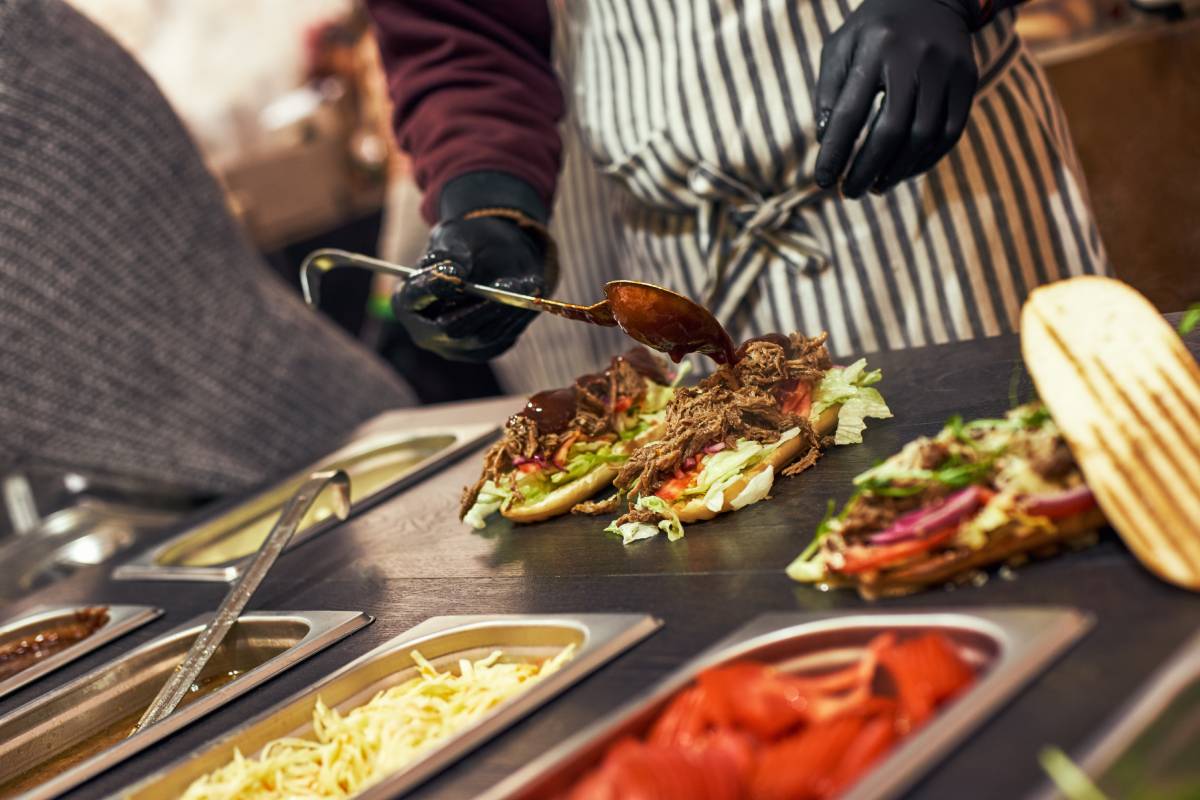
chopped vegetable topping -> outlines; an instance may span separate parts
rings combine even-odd
[[[960,416],[950,419],[937,437],[916,439],[892,457],[854,478],[856,492],[838,516],[827,515],[811,544],[786,570],[798,582],[836,582],[843,576],[863,590],[888,579],[890,594],[912,589],[947,570],[922,570],[922,565],[952,566],[999,542],[1010,553],[1022,552],[1019,541],[1055,533],[1055,521],[1093,512],[1097,505],[1055,423],[1039,403],[1016,408],[1003,418],[964,422]]]
[[[567,800],[617,800],[652,797],[662,800],[709,800],[823,798],[839,796],[856,783],[877,760],[973,683],[976,675],[944,634],[927,633],[903,639],[889,632],[873,639],[858,660],[834,671],[814,675],[787,673],[760,662],[736,662],[706,670],[670,700],[642,739],[625,736],[609,748],[601,763],[567,791]]]

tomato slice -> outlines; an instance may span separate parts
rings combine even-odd
[[[707,702],[705,690],[694,685],[678,693],[654,723],[647,738],[648,742],[654,745],[687,747],[697,742],[710,727],[711,720],[707,712]]]
[[[958,523],[954,524],[920,538],[887,545],[864,546],[854,545],[847,547],[844,552],[844,565],[834,571],[844,574],[855,574],[891,565],[920,554],[950,540],[958,530]]]
[[[897,737],[894,713],[874,717],[867,721],[842,756],[836,767],[829,776],[829,792],[831,796],[838,796],[842,794],[865,774],[869,767],[891,748]]]
[[[880,662],[890,675],[895,686],[901,714],[913,729],[925,722],[939,705],[956,695],[974,680],[974,673],[970,666],[960,657],[945,636],[930,633],[900,642],[879,652]]]
[[[697,677],[697,683],[710,693],[714,719],[718,724],[728,719],[737,726],[765,740],[773,739],[805,722],[809,717],[810,699],[790,677],[762,664],[742,662],[706,671]]]
[[[539,471],[541,468],[539,464],[533,461],[527,461],[517,466],[518,470],[523,473],[528,474]]]
[[[614,404],[613,409],[615,413],[623,413],[629,410],[633,404],[633,399],[628,396],[619,396]]]
[[[799,416],[807,417],[811,411],[812,401],[812,387],[810,383],[797,381],[795,385],[786,389],[780,398],[781,411]]]
[[[750,796],[758,800],[814,800],[829,796],[831,766],[839,762],[864,726],[864,718],[857,716],[845,716],[824,724],[812,725],[800,733],[768,747],[760,755],[751,784]]]
[[[682,472],[666,482],[655,492],[656,496],[668,502],[673,502],[687,489],[692,485],[704,467],[698,463],[691,471]]]

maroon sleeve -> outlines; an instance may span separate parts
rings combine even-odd
[[[417,182],[426,193],[421,212],[430,223],[436,220],[440,190],[449,180],[469,172],[487,170],[508,173],[532,185],[549,209],[561,161],[561,144],[557,127],[563,113],[562,94],[550,58],[552,24],[547,0],[368,0],[395,107],[394,127],[400,147],[411,155]]]

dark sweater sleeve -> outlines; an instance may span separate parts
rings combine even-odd
[[[395,108],[394,128],[400,147],[411,156],[416,179],[425,194],[422,211],[427,221],[436,222],[439,193],[447,182],[466,173],[484,170],[508,173],[533,186],[549,209],[561,160],[561,144],[557,125],[563,114],[563,98],[550,55],[552,24],[547,0],[368,0]]]

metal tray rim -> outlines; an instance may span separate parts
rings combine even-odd
[[[380,800],[401,796],[558,695],[614,658],[656,632],[664,623],[650,614],[626,613],[554,613],[545,614],[448,615],[432,617],[399,634],[300,690],[223,735],[204,744],[190,755],[177,760],[118,792],[115,796],[126,797],[146,790],[202,753],[233,744],[242,734],[295,703],[319,695],[322,689],[371,662],[450,633],[511,623],[515,626],[558,625],[584,631],[585,639],[578,653],[559,671],[503,704],[473,725],[454,735],[403,771],[394,774],[356,795],[356,800]]]
[[[1194,634],[1163,663],[1080,749],[1082,756],[1076,763],[1093,781],[1104,774],[1140,734],[1156,721],[1168,704],[1192,681],[1200,677],[1200,632]],[[1038,800],[1057,800],[1062,796],[1050,782],[1033,796]]]
[[[568,738],[478,796],[476,800],[505,800],[532,786],[538,779],[589,745],[619,729],[648,706],[665,700],[693,679],[696,673],[710,665],[734,659],[755,649],[806,633],[818,633],[843,627],[926,626],[933,624],[970,629],[993,637],[1001,648],[995,666],[974,687],[923,729],[909,737],[876,765],[842,800],[874,800],[899,794],[945,755],[960,736],[997,708],[1000,702],[1039,673],[1042,667],[1060,654],[1092,626],[1092,616],[1073,608],[1012,606],[1003,608],[907,610],[841,610],[821,619],[799,612],[770,612],[757,617],[697,655],[624,704]],[[1053,623],[1053,628],[1038,633],[1039,624],[1019,624],[1024,617]],[[1014,636],[1011,628],[1035,634],[1037,647]],[[1024,659],[1026,663],[1020,672],[1002,669]]]
[[[299,619],[310,623],[309,630],[301,640],[287,650],[248,671],[238,679],[212,694],[197,701],[160,722],[83,761],[54,778],[20,796],[18,800],[48,800],[76,787],[230,702],[373,621],[373,617],[361,611],[254,611],[241,615],[245,619]],[[68,693],[92,680],[100,672],[180,637],[199,632],[213,615],[208,613],[198,615],[123,655],[38,698],[23,705],[0,717],[0,723]]]
[[[112,571],[111,578],[118,581],[159,580],[226,582],[235,580],[251,555],[221,565],[205,566],[173,566],[156,563],[160,555],[191,535],[197,528],[208,525],[288,483],[302,478],[322,465],[356,456],[373,448],[432,435],[453,435],[456,440],[443,451],[430,455],[413,466],[407,476],[353,504],[350,513],[352,517],[421,481],[444,464],[450,463],[482,443],[499,429],[495,423],[475,423],[452,426],[425,426],[393,429],[386,424],[389,413],[385,413],[363,424],[370,429],[306,467],[261,487],[239,501],[212,514],[207,514],[166,540],[141,552]],[[287,550],[291,549],[342,524],[335,517],[296,533]]]
[[[0,699],[50,673],[150,622],[163,614],[163,609],[147,605],[113,604],[96,603],[58,606],[39,606],[0,625],[0,636],[18,628],[69,613],[73,613],[78,609],[93,606],[103,606],[108,609],[109,621],[91,635],[5,680],[0,682]]]

